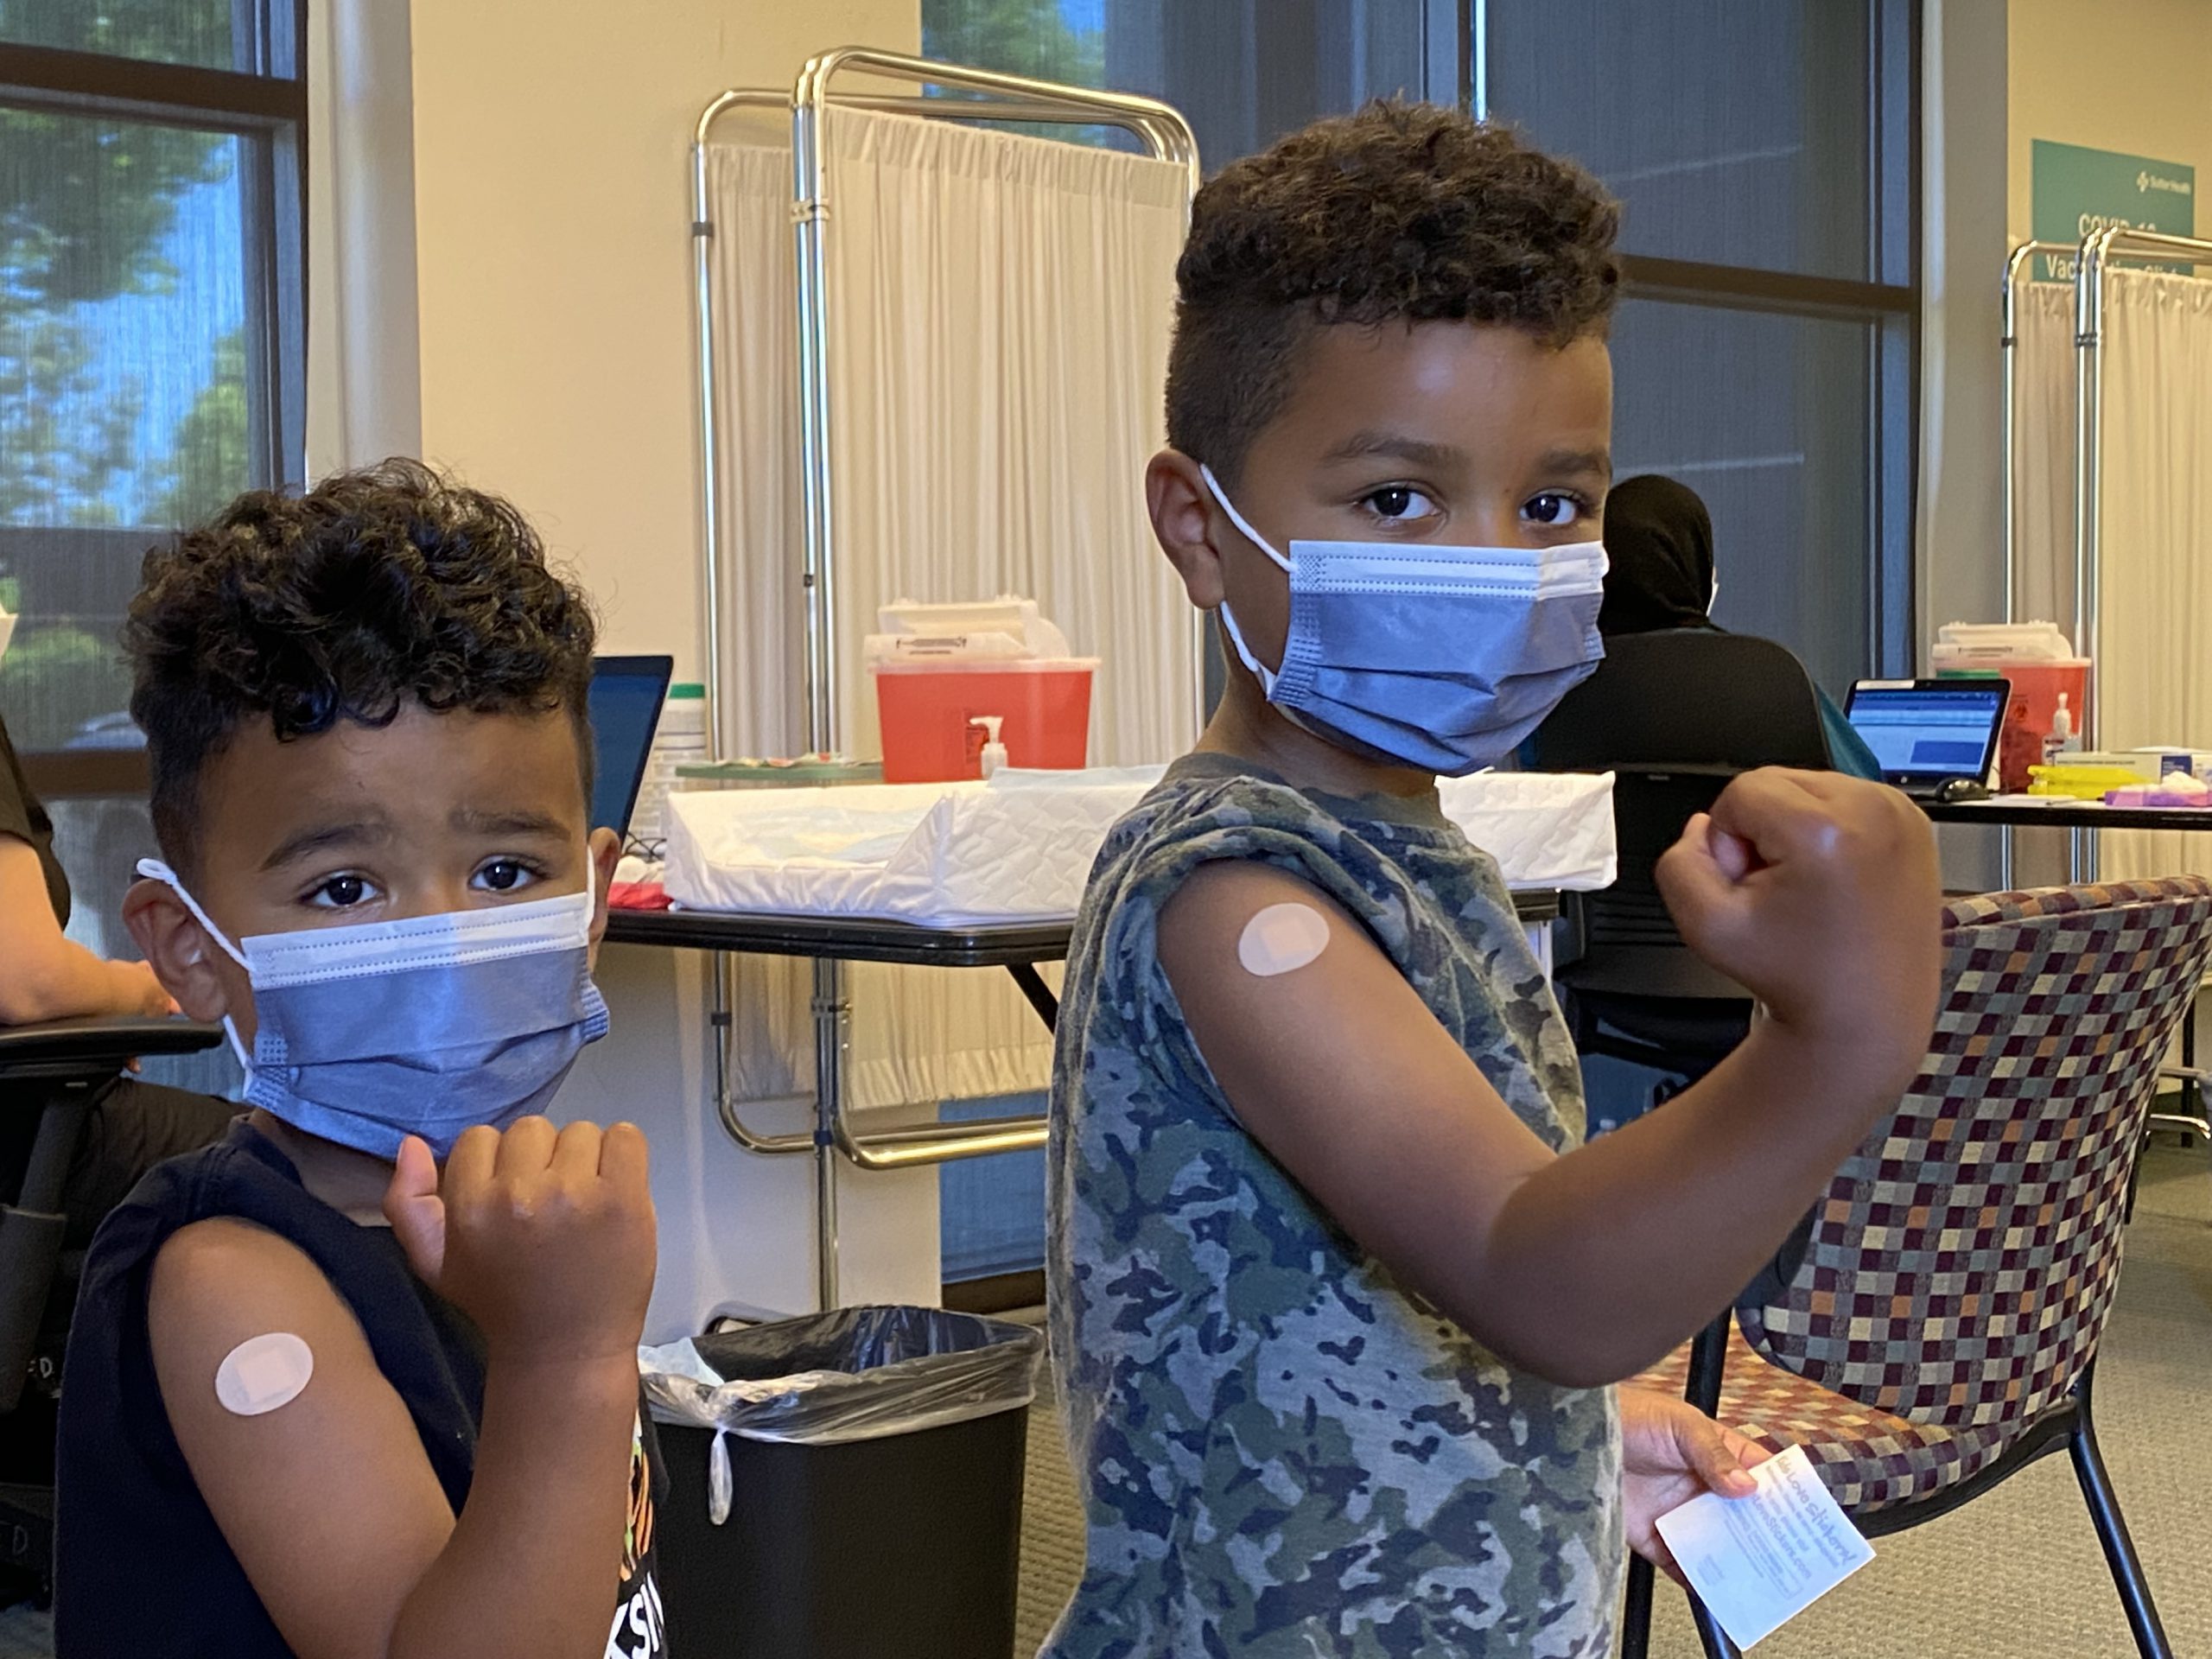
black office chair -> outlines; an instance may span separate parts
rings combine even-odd
[[[1597,672],[1571,692],[1532,739],[1530,771],[1613,772],[1618,875],[1609,889],[1570,898],[1557,982],[1580,1047],[1690,1077],[1703,1075],[1739,1041],[1748,1024],[1751,998],[1741,987],[1707,966],[1685,947],[1656,889],[1656,864],[1694,814],[1708,809],[1734,775],[1764,766],[1830,769],[1817,698],[1804,669],[1785,648],[1761,639],[1700,629],[1618,637]]]
[[[1619,1058],[1682,1079],[1662,1091],[1661,1101],[1709,1073],[1747,1034],[1754,1001],[1749,992],[1695,957],[1682,941],[1657,890],[1656,867],[1692,816],[1709,809],[1733,776],[1764,766],[1832,770],[1815,691],[1802,664],[1784,647],[1760,639],[1703,629],[1617,637],[1598,671],[1569,695],[1531,740],[1531,771],[1613,772],[1618,858],[1616,883],[1565,908],[1567,934],[1554,981],[1579,1052]],[[1684,1397],[1710,1415],[1718,1407],[1732,1306],[1723,1310],[1696,1338]],[[1764,1306],[1793,1280],[1809,1242],[1809,1214],[1736,1305]],[[1643,1659],[1654,1580],[1649,1562],[1630,1560],[1622,1659]],[[1707,1654],[1733,1652],[1709,1611],[1691,1598]]]
[[[134,1058],[200,1052],[222,1041],[221,1028],[180,1020],[124,1016],[81,1018],[0,1029],[0,1164],[23,1170],[15,1192],[0,1201],[0,1422],[35,1415],[41,1421],[11,1437],[8,1467],[0,1468],[0,1563],[46,1580],[52,1572],[53,1463],[52,1388],[29,1388],[41,1359],[41,1339],[55,1285],[72,1277],[64,1268],[62,1194],[92,1108]]]

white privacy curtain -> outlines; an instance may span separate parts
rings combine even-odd
[[[803,635],[799,561],[802,541],[791,153],[787,147],[725,144],[708,147],[705,161],[713,227],[709,251],[717,439],[714,458],[723,607],[724,715],[736,755],[794,755],[805,748]]]
[[[1160,762],[1183,751],[1195,734],[1192,614],[1148,530],[1142,487],[1143,464],[1163,441],[1162,389],[1188,186],[1180,166],[1096,149],[907,117],[832,108],[823,143],[830,160],[829,300],[833,473],[842,658],[837,696],[849,748],[876,750],[875,700],[857,647],[879,604],[899,598],[950,601],[1014,591],[1034,597],[1080,654],[1104,658],[1093,691],[1092,764]]]
[[[2076,376],[2073,285],[2069,283],[2027,283],[2015,292],[2013,486],[2016,586],[2014,617],[2020,621],[2049,620],[2074,637],[2075,418]]]
[[[1076,653],[1103,659],[1093,691],[1092,764],[1166,760],[1194,736],[1196,636],[1188,607],[1149,533],[1141,486],[1144,461],[1163,442],[1161,395],[1187,189],[1184,169],[1146,158],[918,118],[834,109],[826,124],[828,328],[841,747],[855,755],[878,753],[875,705],[861,647],[880,604],[1029,594],[1065,632]],[[791,754],[805,746],[794,258],[789,146],[731,144],[707,149],[726,664],[724,691],[732,742],[742,753]],[[1048,1080],[1051,1039],[1008,980],[996,973],[857,966],[849,977],[855,1012],[847,1096],[857,1109],[1038,1090]],[[804,964],[740,957],[734,1058],[747,1099],[811,1091],[812,1035]]]
[[[2203,622],[2212,613],[2212,279],[2117,269],[2106,274],[2102,350],[2102,471],[2099,490],[2101,651],[2095,665],[2100,746],[2112,749],[2169,743],[2212,747],[2212,654]],[[2099,874],[2108,879],[2212,870],[2212,843],[2186,832],[2104,832]]]

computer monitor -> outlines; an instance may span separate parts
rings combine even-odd
[[[672,675],[673,658],[664,656],[601,656],[594,659],[588,712],[596,753],[595,779],[589,826],[610,828],[625,836],[647,766],[652,743]]]
[[[1885,780],[1903,787],[1933,787],[1955,778],[1980,782],[1988,773],[2010,694],[2010,683],[1995,677],[1904,681],[1859,681],[1853,687],[1846,710],[1848,721],[1883,767]]]

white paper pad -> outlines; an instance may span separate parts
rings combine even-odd
[[[1752,1471],[1758,1491],[1740,1499],[1705,1493],[1658,1519],[1656,1527],[1685,1576],[1739,1649],[1750,1649],[1872,1560],[1874,1553],[1823,1486],[1802,1447],[1791,1446]]]

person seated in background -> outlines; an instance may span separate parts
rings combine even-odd
[[[1217,613],[1229,664],[1224,697],[1198,744],[1106,837],[1071,939],[1052,1084],[1048,1273],[1052,1343],[1089,1530],[1086,1575],[1046,1651],[1051,1659],[1368,1659],[1610,1654],[1624,1542],[1663,1558],[1654,1518],[1700,1489],[1745,1491],[1744,1448],[1681,1402],[1622,1382],[1688,1338],[1749,1281],[1915,1074],[1932,1027],[1942,969],[1933,833],[1902,794],[1827,772],[1764,770],[1735,779],[1662,861],[1658,880],[1687,943],[1770,1011],[1734,1053],[1665,1109],[1589,1143],[1574,1047],[1495,863],[1443,815],[1436,780],[1495,765],[1597,665],[1603,556],[1594,538],[1610,474],[1616,206],[1590,176],[1452,108],[1386,104],[1312,125],[1224,168],[1197,195],[1180,262],[1163,449],[1145,478],[1154,531],[1195,607]]]
[[[51,820],[27,780],[0,716],[0,1026],[19,1026],[77,1016],[114,1014],[162,1016],[176,1013],[175,1004],[145,962],[105,961],[65,935],[72,897],[66,874],[53,851]],[[202,1147],[219,1138],[238,1107],[221,1098],[125,1077],[95,1103],[73,1159],[65,1195],[66,1249],[82,1249],[102,1218],[151,1166],[166,1158]],[[29,1141],[0,1149],[0,1192],[13,1192],[22,1179]]]
[[[249,1112],[217,1146],[158,1166],[106,1221],[93,1244],[70,1341],[60,1414],[56,1606],[58,1650],[92,1659],[164,1653],[333,1659],[444,1655],[582,1659],[665,1652],[653,1530],[661,1475],[635,1357],[656,1264],[645,1141],[633,1125],[554,1127],[541,1113],[607,1014],[591,976],[617,842],[588,825],[592,615],[512,507],[408,461],[330,479],[297,499],[254,492],[149,557],[124,631],[137,674],[131,709],[148,735],[160,862],[126,896],[125,919],[167,989],[194,1018],[224,1022],[247,1068]]]
[[[1642,474],[1614,484],[1605,500],[1602,536],[1609,563],[1598,621],[1605,638],[1676,629],[1719,630],[1708,613],[1718,590],[1711,518],[1703,499],[1688,486],[1660,474]],[[1831,766],[1835,771],[1878,783],[1884,776],[1878,761],[1827,693],[1815,685]]]

